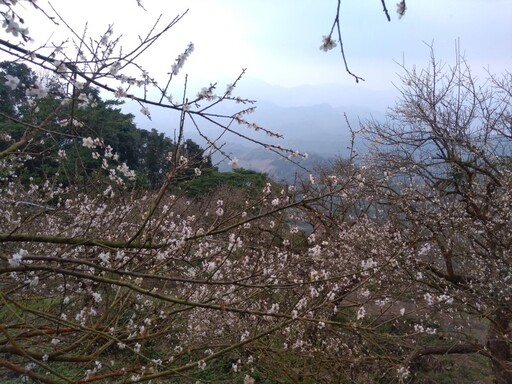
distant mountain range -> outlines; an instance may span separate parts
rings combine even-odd
[[[261,141],[308,153],[310,158],[303,164],[308,166],[336,156],[347,156],[351,136],[347,120],[354,129],[358,129],[361,121],[371,118],[379,120],[384,119],[388,103],[393,104],[393,91],[372,91],[359,86],[320,85],[289,88],[270,85],[258,80],[249,79],[241,82],[236,89],[235,94],[257,100],[255,112],[246,116],[247,120],[254,122],[268,130],[276,131],[283,135],[284,139],[270,138],[260,132],[254,132],[244,126],[234,127],[241,133]],[[300,168],[256,144],[232,134],[226,134],[218,141],[224,144],[223,150],[239,160],[239,166],[246,168],[265,172],[276,178],[287,178]],[[148,121],[139,112],[140,106],[126,104],[123,110],[134,113],[138,127],[149,129],[154,128],[165,133],[172,138],[176,135],[171,128],[177,124],[177,116],[170,116],[168,111],[160,109],[151,110],[152,120]],[[233,114],[242,106],[237,104],[233,106],[219,106],[215,111],[219,113]],[[186,136],[205,147],[205,141],[195,131],[186,131]],[[221,132],[212,126],[201,125],[210,138],[216,138]],[[213,157],[214,162],[219,162],[220,170],[226,170],[230,168],[217,153]]]
[[[377,110],[386,111],[389,105],[393,105],[397,94],[396,89],[380,90],[373,90],[365,87],[364,83],[349,85],[332,84],[312,85],[304,85],[293,87],[287,87],[272,85],[261,80],[247,77],[242,79],[236,89],[240,94],[254,99],[260,101],[270,101],[282,107],[301,106],[308,106],[325,103],[335,107],[359,108],[371,110]]]

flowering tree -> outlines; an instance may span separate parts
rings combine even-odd
[[[385,208],[386,213],[410,248],[400,262],[400,267],[409,277],[409,282],[414,288],[414,302],[429,309],[425,316],[441,324],[453,323],[445,330],[452,341],[436,347],[418,346],[409,354],[412,361],[426,355],[454,353],[481,354],[491,360],[498,383],[512,382],[512,372],[509,335],[512,316],[510,301],[510,283],[511,260],[510,254],[511,212],[509,208],[511,180],[510,158],[512,78],[508,72],[500,76],[491,75],[483,85],[475,80],[468,66],[460,56],[454,66],[448,67],[438,62],[432,54],[431,66],[421,71],[403,69],[401,99],[387,123],[372,121],[364,129],[377,150],[370,158],[370,164],[381,170],[380,179],[371,186]],[[479,326],[487,328],[487,332],[477,331]]]
[[[31,35],[21,22],[19,3],[32,6],[54,21],[59,16],[39,7],[35,1],[0,1],[4,32],[14,41],[0,39],[0,46],[16,63],[4,64],[2,99],[13,101],[0,111],[0,216],[0,379],[22,378],[46,383],[127,382],[281,382],[406,382],[415,379],[426,356],[453,354],[480,354],[492,362],[498,382],[509,382],[509,273],[510,193],[509,160],[511,76],[491,77],[486,87],[478,87],[463,64],[447,70],[433,61],[430,69],[420,73],[405,70],[402,99],[388,123],[370,122],[362,129],[377,146],[365,162],[356,162],[356,156],[336,163],[331,169],[310,174],[295,185],[279,185],[246,172],[258,193],[234,179],[230,190],[219,188],[191,196],[175,186],[183,176],[193,185],[207,175],[208,155],[183,137],[186,126],[196,129],[208,144],[206,151],[222,151],[222,144],[208,134],[210,125],[260,144],[290,159],[304,154],[265,143],[255,132],[278,135],[246,120],[254,102],[234,95],[239,78],[221,92],[212,84],[191,97],[186,87],[177,102],[169,91],[194,48],[190,43],[170,66],[169,77],[159,82],[137,61],[185,15],[162,26],[158,23],[133,49],[123,50],[111,26],[100,37],[85,36],[68,27],[74,49],[51,43],[30,51],[23,44]],[[122,100],[138,103],[142,114],[151,118],[150,107],[174,112],[177,139],[170,143],[156,133],[144,143],[166,148],[165,159],[144,159],[157,162],[151,189],[137,183],[135,172],[92,123],[102,107],[102,120],[115,127],[108,135],[131,131],[130,121],[103,119]],[[61,182],[70,160],[86,177]],[[215,108],[219,103],[233,103],[242,107],[232,115],[218,114]],[[29,164],[41,164],[40,179],[19,177]],[[18,64],[45,71],[34,78]],[[488,327],[486,335],[477,334],[470,325]],[[324,41],[325,49],[335,46],[330,35]],[[101,100],[106,94],[118,102]],[[52,171],[43,165],[52,160]]]
[[[222,151],[222,146],[202,128],[211,124],[291,158],[302,154],[269,144],[245,133],[248,128],[272,136],[278,135],[246,120],[245,116],[253,109],[251,101],[233,95],[238,79],[217,95],[216,85],[207,86],[191,98],[186,90],[178,102],[171,97],[168,86],[175,81],[194,48],[192,42],[170,66],[169,77],[161,84],[136,62],[164,33],[168,33],[183,15],[160,27],[158,22],[134,49],[124,50],[112,27],[96,38],[80,34],[68,26],[73,49],[51,42],[31,51],[22,44],[32,37],[22,22],[20,3],[31,6],[53,21],[60,17],[41,8],[35,1],[2,1],[3,30],[11,40],[0,40],[0,46],[13,60],[44,71],[41,77],[22,76],[9,68],[25,68],[7,64],[4,74],[5,99],[13,100],[11,109],[1,111],[2,147],[0,154],[2,176],[0,210],[3,219],[0,225],[1,258],[0,363],[3,379],[20,376],[43,382],[146,381],[162,379],[193,381],[207,379],[212,375],[231,381],[239,377],[250,383],[257,377],[260,361],[274,353],[272,347],[277,343],[300,353],[319,351],[323,344],[307,332],[342,323],[331,317],[339,310],[332,302],[355,288],[351,282],[335,268],[337,259],[321,257],[321,245],[303,242],[298,226],[288,223],[297,207],[347,187],[351,178],[319,194],[301,195],[294,187],[282,188],[267,183],[257,196],[230,190],[229,200],[222,194],[191,199],[172,190],[180,176],[201,177],[203,164],[185,154],[193,149],[184,138],[185,124],[195,128],[209,144],[207,150]],[[177,112],[177,139],[167,155],[168,165],[156,190],[145,190],[134,185],[136,174],[91,123],[90,115],[115,104],[102,104],[100,93],[140,104],[140,113],[150,118],[150,106]],[[59,177],[70,169],[62,164],[71,158],[75,168],[87,170],[84,180],[69,179],[64,184]],[[231,115],[219,115],[214,108],[218,103],[242,104],[242,109]],[[40,178],[19,179],[29,163],[41,164]],[[158,98],[149,99],[149,89],[157,90]],[[51,160],[51,171],[43,166]]]

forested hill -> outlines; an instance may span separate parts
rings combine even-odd
[[[240,170],[229,176],[221,175],[212,164],[210,156],[193,140],[185,140],[178,148],[174,141],[155,129],[141,129],[136,126],[133,114],[123,113],[120,107],[122,102],[115,100],[102,100],[97,90],[92,88],[83,88],[76,100],[70,103],[63,103],[64,90],[51,78],[40,80],[27,65],[11,62],[1,62],[0,67],[0,76],[18,78],[23,85],[13,90],[4,82],[0,83],[0,132],[4,140],[0,140],[0,152],[12,143],[32,134],[19,122],[27,122],[35,127],[50,115],[53,121],[50,127],[35,134],[24,151],[26,155],[24,166],[16,169],[15,174],[21,182],[33,181],[40,182],[49,178],[65,186],[111,176],[110,165],[105,165],[95,151],[104,151],[107,158],[113,158],[117,166],[134,172],[126,174],[135,180],[137,187],[154,188],[160,185],[178,153],[186,165],[175,178],[179,182],[193,183],[189,193],[196,195],[203,193],[221,184],[245,185],[258,188],[264,185],[266,177],[255,172]],[[45,90],[36,104],[30,96],[32,92]],[[95,138],[101,138],[101,146],[96,146]]]

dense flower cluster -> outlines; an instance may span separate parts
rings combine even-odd
[[[171,68],[171,73],[174,75],[178,75],[179,72],[184,65],[186,61],[190,55],[194,50],[194,44],[191,42],[182,54],[179,55],[174,63]]]
[[[204,136],[199,119],[246,138],[230,126],[232,122],[273,137],[280,135],[245,119],[255,109],[251,101],[232,95],[237,82],[228,85],[224,95],[215,95],[215,84],[200,90],[194,99],[173,103],[170,94],[133,60],[174,23],[147,37],[132,54],[116,55],[118,41],[111,27],[99,39],[81,40],[75,46],[87,46],[70,55],[60,46],[43,47],[36,55],[17,47],[15,55],[54,71],[52,82],[24,81],[11,74],[4,75],[3,86],[12,93],[22,91],[12,119],[25,133],[2,133],[0,159],[0,298],[0,366],[37,381],[56,382],[153,381],[202,380],[215,374],[218,381],[253,383],[278,377],[294,382],[390,382],[414,380],[427,355],[479,354],[490,361],[502,382],[510,381],[503,352],[509,350],[512,286],[510,238],[512,218],[512,173],[510,166],[511,77],[492,77],[484,87],[467,87],[471,74],[460,63],[444,76],[436,65],[420,73],[405,71],[402,97],[389,122],[366,121],[364,130],[369,142],[377,144],[359,164],[352,157],[297,177],[295,185],[284,185],[266,180],[251,193],[243,188],[215,189],[193,199],[186,194],[187,183],[178,185],[179,178],[198,179],[209,173],[185,154],[184,125],[189,122]],[[151,187],[137,185],[137,175],[101,134],[89,128],[80,113],[97,113],[98,96],[94,84],[118,98],[131,98],[140,105],[142,114],[150,117],[149,106],[180,111],[177,132],[180,141],[162,160],[169,168],[158,167],[159,184]],[[208,111],[221,101],[245,105],[243,109],[227,116]],[[195,47],[191,43],[173,64],[168,83],[176,76]],[[46,170],[52,165],[62,173],[77,171],[79,181],[64,183]],[[16,19],[4,16],[4,32],[25,36]],[[267,148],[292,159],[308,154],[261,142]],[[323,38],[322,51],[337,46],[330,35]],[[155,86],[161,98],[150,101],[147,89]],[[37,170],[24,179],[16,171],[25,167]],[[222,151],[222,145],[208,139],[209,149]],[[0,6],[12,7],[17,1],[0,1]],[[398,12],[405,12],[405,2],[400,2]],[[59,167],[67,160],[73,168]],[[231,155],[231,167],[239,162]]]

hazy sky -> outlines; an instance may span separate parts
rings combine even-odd
[[[83,2],[64,0],[52,0],[52,4],[70,24],[80,31],[85,22],[89,20],[89,32],[97,35],[104,31],[109,23],[113,23],[115,32],[124,36],[126,49],[135,44],[138,35],[143,35],[161,13],[166,21],[189,9],[187,16],[160,41],[143,63],[154,77],[163,78],[179,53],[192,41],[195,45],[195,50],[183,72],[189,74],[192,80],[207,83],[235,78],[243,67],[248,69],[248,76],[261,79],[271,84],[286,86],[329,83],[354,84],[354,80],[345,73],[339,52],[335,50],[326,53],[319,50],[322,37],[330,31],[337,4],[336,0],[142,0],[147,12],[137,7],[136,0],[90,0]],[[411,65],[426,66],[430,51],[424,43],[433,43],[438,58],[449,62],[454,58],[455,43],[459,38],[461,48],[476,73],[488,66],[493,73],[512,68],[512,30],[510,23],[512,12],[512,0],[409,0],[406,15],[399,20],[395,11],[397,0],[386,1],[392,17],[391,23],[386,20],[379,0],[342,0],[342,30],[347,58],[352,71],[367,79],[362,86],[374,89],[391,88],[391,81],[395,81],[399,68],[395,61]],[[53,30],[53,26],[28,19],[29,28],[36,33],[37,42],[43,43]],[[60,38],[56,31],[53,38]]]
[[[468,62],[479,77],[486,77],[486,68],[495,73],[512,70],[512,0],[407,0],[408,10],[401,20],[396,13],[396,0],[386,0],[393,21],[387,22],[379,0],[342,0],[341,20],[345,49],[350,69],[367,80],[357,85],[345,71],[339,49],[325,53],[319,49],[323,35],[329,34],[335,15],[338,0],[141,0],[147,11],[138,8],[136,0],[52,0],[51,4],[79,35],[88,21],[88,36],[98,39],[111,23],[117,36],[121,34],[125,53],[136,46],[140,36],[145,36],[161,14],[163,24],[188,10],[186,16],[137,61],[155,79],[164,84],[176,58],[192,41],[196,48],[170,90],[174,96],[179,95],[185,74],[189,74],[189,96],[201,87],[217,82],[221,91],[238,76],[243,68],[247,68],[247,78],[236,91],[240,96],[273,102],[281,106],[309,106],[327,103],[334,107],[347,107],[351,118],[360,118],[351,106],[360,106],[380,113],[395,104],[398,93],[391,82],[398,84],[399,62],[409,68],[415,65],[420,69],[428,65],[430,53],[428,44],[433,44],[437,59],[453,64],[457,40]],[[69,34],[61,22],[60,29],[39,14],[34,16],[23,12],[32,35],[37,41],[28,48],[34,49],[48,41],[62,42]],[[150,107],[152,122],[141,114],[139,105],[127,103],[124,108],[136,115],[137,124],[143,128],[156,128],[172,136],[177,116],[171,116],[172,112]],[[258,79],[275,86],[299,88],[289,89],[270,87],[259,88],[252,79]],[[47,0],[39,0],[38,5],[48,8]],[[280,131],[270,123],[267,129]]]

